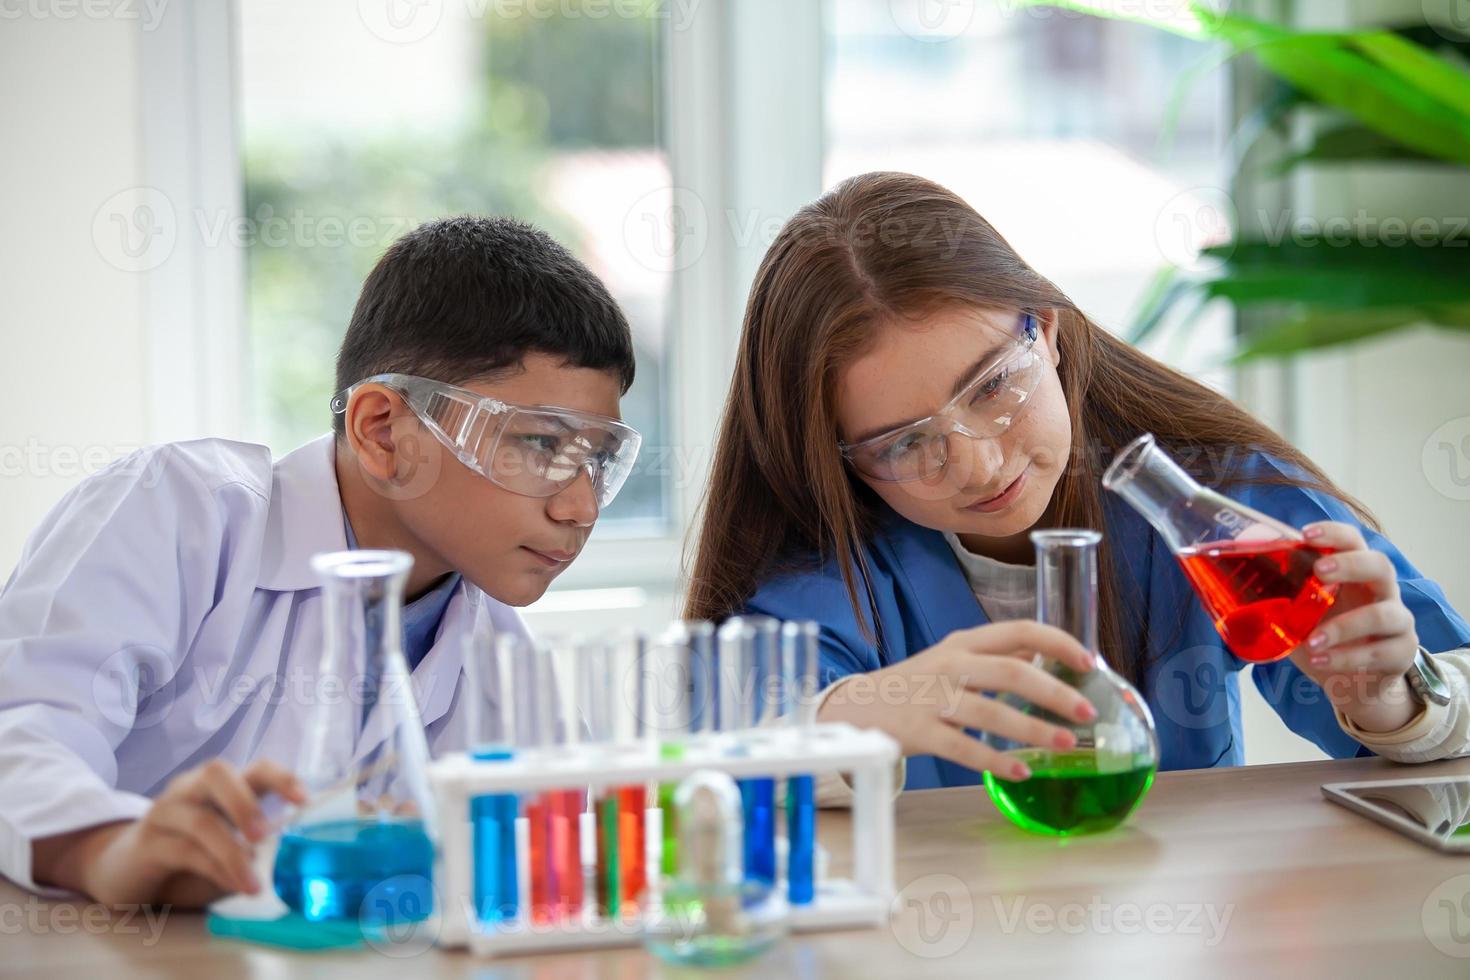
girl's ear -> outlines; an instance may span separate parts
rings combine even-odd
[[[1047,355],[1054,367],[1059,366],[1061,358],[1059,342],[1059,311],[1054,308],[1036,310],[1036,314],[1041,332],[1041,338],[1046,347]]]

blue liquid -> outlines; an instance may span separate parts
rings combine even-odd
[[[815,781],[813,775],[790,777],[787,784],[788,880],[788,899],[791,904],[810,904],[814,898],[814,867],[816,832]]]
[[[518,797],[513,794],[489,794],[473,798],[470,802],[473,842],[474,903],[479,920],[486,922],[512,921],[517,917],[519,906],[515,827],[519,812]],[[512,759],[515,752],[506,745],[481,745],[471,752],[477,762],[497,762]]]
[[[292,828],[282,839],[274,867],[274,888],[286,905],[311,921],[352,920],[389,925],[426,919],[433,911],[433,876],[434,848],[420,820],[389,821],[367,818],[321,822]]]
[[[515,825],[519,812],[518,798],[512,794],[495,794],[476,797],[471,801],[473,828],[475,907],[482,922],[497,922],[514,920],[518,912],[518,889],[515,832]]]
[[[743,805],[745,877],[768,885],[774,884],[776,877],[775,817],[775,780],[767,776],[738,780]]]

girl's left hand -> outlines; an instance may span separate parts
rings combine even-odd
[[[1358,527],[1350,524],[1323,521],[1302,528],[1308,544],[1333,551],[1315,562],[1314,571],[1324,584],[1339,584],[1336,602],[1304,644],[1292,653],[1293,662],[1326,691],[1335,705],[1364,731],[1385,732],[1400,728],[1418,714],[1422,707],[1413,699],[1406,678],[1419,646],[1414,617],[1401,599],[1396,571],[1387,554],[1370,549]]]

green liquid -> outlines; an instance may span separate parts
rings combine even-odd
[[[1066,837],[1108,830],[1120,824],[1132,811],[1151,786],[1157,768],[1153,763],[1116,771],[1099,772],[1094,750],[1058,752],[1042,749],[1031,749],[1010,753],[1031,768],[1030,778],[1013,782],[984,773],[984,782],[996,806],[1013,822],[1027,831]]]

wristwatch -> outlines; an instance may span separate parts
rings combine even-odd
[[[1421,644],[1418,648],[1414,662],[1406,673],[1406,678],[1415,697],[1423,704],[1448,705],[1451,699],[1451,688],[1439,671],[1432,654]]]

